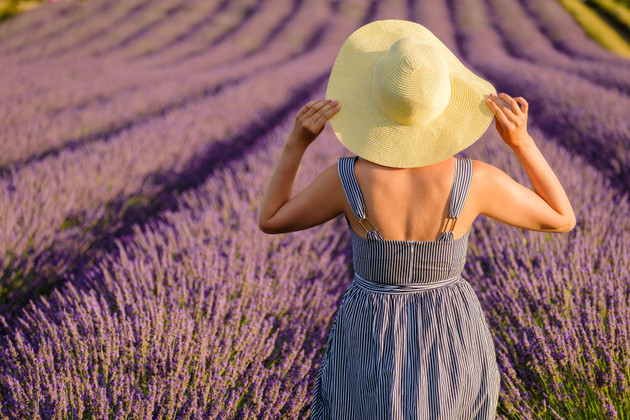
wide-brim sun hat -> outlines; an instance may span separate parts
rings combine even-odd
[[[402,20],[391,19],[371,22],[359,28],[346,39],[333,65],[326,92],[326,99],[337,99],[341,109],[330,118],[331,127],[343,145],[358,156],[381,165],[401,168],[427,166],[454,155],[474,143],[487,129],[494,115],[485,103],[488,95],[497,91],[490,83],[472,72],[429,30],[418,23]]]

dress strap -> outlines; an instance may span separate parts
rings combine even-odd
[[[464,206],[468,193],[472,177],[472,172],[473,168],[472,164],[472,160],[468,158],[464,159],[456,159],[456,165],[453,184],[451,189],[449,209],[449,217],[447,221],[445,233],[450,232],[454,229],[456,221],[460,214]]]
[[[464,206],[468,193],[471,182],[473,169],[472,160],[468,158],[464,159],[456,159],[456,167],[454,181],[451,191],[450,201],[449,216],[458,218]]]
[[[370,221],[367,219],[364,200],[354,172],[354,164],[358,156],[351,157],[340,157],[338,160],[338,171],[344,192],[353,211],[359,222],[364,228],[368,239],[382,240],[382,238]]]

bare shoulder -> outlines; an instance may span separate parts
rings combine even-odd
[[[325,168],[321,173],[321,176],[325,177],[325,178],[333,183],[337,184],[341,187],[341,182],[339,178],[338,169],[338,161],[335,161],[335,162],[326,167]]]
[[[506,176],[504,172],[492,165],[485,162],[472,159],[473,171],[471,183],[467,200],[467,206],[470,206],[475,215],[479,214],[484,212],[487,205],[487,200],[493,197],[492,191],[496,186],[496,182]]]
[[[337,205],[340,211],[344,208],[345,201],[345,195],[339,174],[338,169],[338,160],[328,166],[321,172],[319,176],[325,184],[327,189],[330,193],[330,197]]]
[[[473,169],[473,176],[477,176],[480,178],[487,176],[495,170],[499,169],[494,166],[482,161],[472,159]]]
[[[324,183],[331,191],[341,187],[341,181],[339,177],[338,170],[338,164],[336,160],[335,162],[329,165],[322,170],[317,177],[321,179]]]
[[[353,166],[359,170],[362,170],[369,167],[374,168],[375,164],[362,158],[358,157],[357,157]]]
[[[355,160],[353,168],[356,178],[360,181],[358,181],[361,185],[363,180],[373,180],[372,176],[377,165],[360,157]]]
[[[472,188],[479,188],[483,182],[483,179],[488,176],[488,172],[491,171],[492,166],[482,161],[472,159],[472,178],[470,188],[472,193]]]
[[[494,182],[500,181],[509,176],[505,172],[498,168],[492,165],[482,161],[476,160],[472,160],[473,166],[473,181],[478,187],[491,188]]]

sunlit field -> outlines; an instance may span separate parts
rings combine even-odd
[[[323,98],[332,65],[343,41],[362,24],[381,19],[407,19],[427,26],[468,66],[502,92],[523,97],[530,103],[530,132],[564,186],[578,218],[575,230],[565,234],[526,232],[479,216],[471,229],[465,276],[477,293],[493,336],[501,375],[498,419],[630,419],[630,58],[594,39],[579,20],[558,0],[91,0],[47,2],[0,22],[0,419],[295,419],[308,417],[315,380],[335,311],[353,277],[349,230],[343,216],[311,230],[267,236],[256,227],[258,203],[298,110],[311,99]],[[294,195],[340,156],[351,156],[328,126],[304,155],[294,188]],[[530,187],[527,175],[492,125],[482,138],[459,155],[489,162]],[[623,22],[590,5],[611,29],[624,41]],[[628,10],[627,2],[595,1]]]

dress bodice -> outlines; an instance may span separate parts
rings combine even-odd
[[[452,228],[464,205],[472,177],[472,161],[468,159],[457,159],[453,185],[451,189],[449,209],[449,219],[454,219],[450,230],[445,230],[436,241],[415,241],[385,240],[375,229],[367,232],[367,238],[360,237],[352,228],[347,220],[352,235],[353,265],[355,273],[364,278],[377,283],[396,284],[421,283],[431,283],[459,277],[465,264],[469,231],[459,238],[454,239]],[[355,157],[339,157],[338,169],[344,192],[358,221],[366,221],[365,204],[354,171]]]

